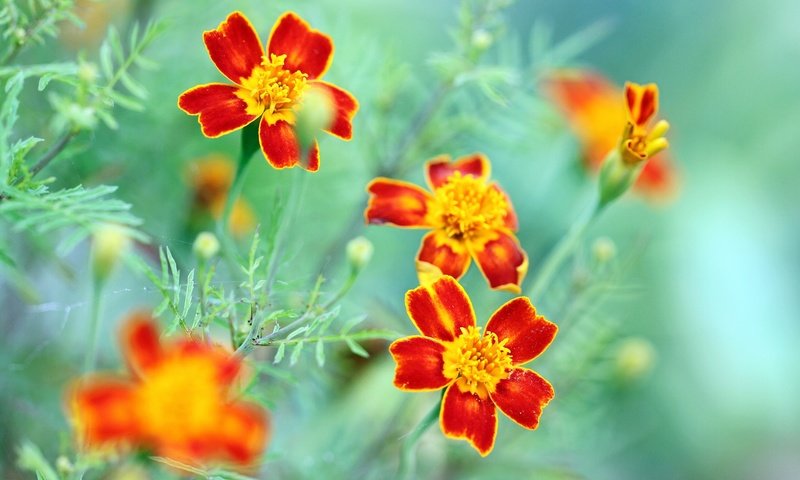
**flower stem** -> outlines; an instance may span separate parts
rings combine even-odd
[[[88,373],[95,370],[96,365],[97,351],[99,343],[100,329],[100,315],[102,292],[105,283],[103,279],[95,277],[93,283],[90,311],[90,345],[86,352],[84,363],[84,373]]]
[[[597,218],[603,210],[605,205],[596,200],[590,210],[573,224],[569,230],[548,255],[544,261],[527,295],[534,303],[538,302],[551,285],[554,277],[558,272],[563,263],[569,258],[579,244],[584,234],[593,221]]]
[[[427,414],[405,438],[401,447],[400,462],[396,479],[403,480],[414,478],[414,474],[416,458],[415,446],[423,434],[438,420],[441,407],[441,398]]]

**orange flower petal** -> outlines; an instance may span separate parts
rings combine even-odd
[[[159,331],[154,319],[147,313],[136,313],[130,317],[124,325],[121,338],[124,355],[132,372],[141,375],[149,369],[157,365],[163,357],[163,351],[160,342]]]
[[[521,291],[520,286],[527,272],[528,264],[527,256],[516,238],[509,232],[496,231],[487,237],[471,241],[470,248],[478,266],[492,289],[506,290],[517,293]]]
[[[445,348],[443,344],[436,340],[420,336],[412,336],[397,340],[391,344],[389,350],[397,365],[395,370],[394,385],[399,389],[403,390],[424,391],[439,390],[451,381],[443,375],[444,364],[443,359]]]
[[[447,388],[443,399],[440,414],[440,424],[442,431],[447,437],[466,440],[484,457],[488,455],[493,448],[497,430],[497,421],[495,405],[489,397],[482,399],[477,395],[469,392],[461,392],[456,383]]]
[[[255,30],[247,18],[240,12],[236,11],[232,13],[214,30],[204,32],[203,39],[211,59],[222,74],[235,83],[240,84],[243,78],[249,77],[256,66],[260,65],[264,52],[262,45]]]
[[[178,107],[189,115],[198,115],[198,121],[201,126],[201,131],[206,137],[215,138],[241,128],[255,120],[258,116],[247,114],[247,104],[235,94],[240,88],[230,85],[212,83],[197,86],[182,93],[178,100]]]
[[[429,233],[424,236],[419,250],[417,256],[418,261],[434,265],[440,269],[442,274],[449,275],[457,279],[463,276],[467,270],[471,259],[470,254],[463,243],[450,239],[443,231],[437,230]]]
[[[536,313],[535,309],[527,297],[519,297],[509,301],[499,308],[491,317],[486,326],[486,332],[494,332],[500,340],[508,339],[506,346],[510,351],[511,358],[514,365],[520,365],[528,362],[543,352],[553,340],[558,330],[557,326]]]
[[[70,417],[74,420],[79,438],[92,448],[96,448],[111,444],[134,442],[140,435],[135,416],[130,414],[134,409],[133,401],[134,397],[134,386],[129,382],[112,378],[98,377],[90,377],[76,381],[68,390],[66,398],[67,408]]]
[[[288,12],[278,20],[272,30],[268,43],[268,54],[286,55],[285,66],[288,70],[298,70],[308,75],[309,79],[315,79],[324,75],[331,63],[334,47],[330,37],[310,27],[308,23],[292,12]]]
[[[544,407],[548,404],[555,394],[552,385],[532,370],[520,368],[516,368],[511,371],[508,379],[501,380],[496,386],[495,392],[491,394],[491,399],[504,414],[523,427],[534,430],[538,425],[540,416]]]
[[[406,309],[411,320],[422,334],[426,336],[446,341],[452,341],[459,333],[461,328],[475,326],[475,316],[472,305],[465,291],[455,279],[449,276],[443,276],[429,285],[421,286],[407,292],[405,298]]]
[[[370,196],[365,214],[365,219],[368,224],[389,224],[400,227],[419,228],[429,227],[430,223],[426,219],[429,203],[432,199],[430,194],[421,188],[411,183],[383,178],[376,178],[366,187]]]
[[[304,169],[313,172],[317,171],[319,167],[319,153],[316,141],[310,149],[305,163],[300,162],[300,147],[293,127],[284,121],[279,121],[273,125],[269,125],[265,117],[263,117],[259,126],[259,140],[262,152],[270,165],[278,169],[289,168],[300,165]]]
[[[227,406],[225,415],[220,419],[217,430],[211,436],[220,443],[222,456],[239,465],[251,465],[258,461],[266,445],[270,435],[269,419],[263,409],[256,405],[241,402]]]
[[[310,84],[315,87],[321,88],[328,93],[336,109],[334,119],[330,127],[325,130],[336,136],[345,140],[350,140],[352,137],[352,121],[359,107],[358,103],[354,96],[345,90],[335,85],[322,81],[316,81]]]
[[[425,170],[426,180],[429,186],[434,189],[443,185],[455,172],[459,172],[464,176],[468,175],[485,180],[489,178],[491,170],[490,163],[484,154],[476,153],[475,154],[464,156],[453,162],[452,163],[449,156],[443,155],[430,160],[426,163]]]
[[[639,176],[634,185],[637,191],[653,199],[668,199],[675,195],[678,185],[678,180],[676,171],[671,159],[667,152],[662,152],[650,158],[644,166]]]

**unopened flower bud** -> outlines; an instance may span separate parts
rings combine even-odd
[[[18,44],[23,44],[25,41],[26,37],[26,33],[24,29],[22,28],[17,28],[13,31],[13,35],[15,39]]]
[[[77,74],[79,79],[86,83],[94,83],[98,76],[98,70],[95,64],[88,62],[81,62],[78,69]]]
[[[82,130],[90,130],[95,128],[97,124],[97,117],[94,109],[90,107],[72,103],[65,109],[64,114],[69,123],[76,128]]]
[[[627,381],[632,381],[640,378],[647,374],[654,364],[656,355],[655,350],[652,345],[648,340],[637,337],[631,337],[622,341],[617,350],[615,362],[616,372],[621,379]]]
[[[304,96],[302,103],[295,112],[295,131],[300,145],[301,151],[305,152],[310,148],[319,132],[329,127],[334,120],[335,106],[330,94],[325,90],[318,88],[311,88]]]
[[[615,243],[607,237],[600,237],[595,240],[592,246],[592,254],[594,258],[598,263],[603,264],[609,262],[615,257],[617,252]]]
[[[119,259],[127,251],[129,244],[129,238],[124,229],[118,225],[110,224],[105,224],[95,230],[93,234],[92,255],[92,267],[96,279],[100,281],[105,280],[114,268]]]
[[[353,269],[357,271],[361,270],[371,259],[374,249],[372,242],[365,237],[359,236],[349,241],[346,247],[346,252],[348,260]]]
[[[63,477],[67,477],[74,471],[74,467],[71,461],[65,456],[61,454],[56,460],[56,468],[59,474]]]
[[[200,232],[197,236],[193,244],[193,252],[198,258],[204,261],[208,261],[217,255],[220,249],[220,243],[216,236],[210,232]]]
[[[491,33],[483,29],[479,29],[474,31],[471,38],[471,43],[473,47],[477,50],[482,52],[488,49],[492,44],[494,39]]]

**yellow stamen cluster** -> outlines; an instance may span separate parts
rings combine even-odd
[[[145,434],[173,437],[175,441],[197,432],[212,431],[224,402],[224,389],[217,377],[218,372],[211,360],[197,356],[176,356],[147,371],[146,377],[137,390],[135,403],[138,407],[138,416]]]
[[[509,372],[512,367],[511,351],[506,347],[507,339],[499,340],[496,334],[489,332],[485,335],[481,336],[479,327],[462,328],[459,336],[452,342],[447,345],[443,358],[444,362],[443,373],[445,377],[456,380],[457,387],[463,392],[470,392],[483,398],[494,392],[498,382],[509,377]]]
[[[668,148],[668,142],[664,136],[669,128],[669,123],[665,120],[660,120],[649,131],[645,128],[635,126],[631,123],[628,123],[623,134],[623,153],[622,158],[626,163],[633,164],[646,160],[657,153]]]
[[[482,179],[476,178],[470,175],[462,176],[460,172],[455,172],[444,185],[435,190],[434,208],[431,209],[432,221],[440,225],[449,237],[461,239],[477,236],[484,232],[501,228],[504,224],[504,220],[509,208],[506,198],[499,190],[489,185]]]
[[[247,103],[247,113],[253,115],[259,115],[263,113],[268,123],[272,125],[281,120],[293,123],[294,119],[293,108],[302,96],[307,86],[307,74],[299,71],[290,71],[284,67],[286,55],[278,55],[272,54],[268,57],[264,57],[260,66],[256,67],[247,79],[242,80],[240,89],[236,95]]]

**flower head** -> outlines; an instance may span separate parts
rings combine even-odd
[[[589,70],[560,70],[549,75],[542,84],[544,93],[564,114],[582,146],[585,163],[593,172],[598,170],[609,152],[622,146],[625,154],[632,163],[647,160],[634,185],[636,191],[651,197],[668,197],[675,189],[677,181],[675,169],[670,158],[664,150],[668,144],[662,137],[669,125],[664,121],[657,122],[650,130],[649,124],[656,114],[658,106],[658,91],[654,84],[644,86],[628,83],[624,91],[600,74]]]
[[[138,314],[126,323],[122,336],[122,343],[131,377],[93,375],[76,381],[68,391],[66,405],[80,441],[89,449],[98,450],[121,447],[141,448],[186,463],[226,462],[243,468],[257,460],[265,447],[269,433],[266,412],[258,405],[233,399],[229,392],[241,369],[241,360],[219,347],[187,338],[167,343],[161,342],[154,322],[148,315]]]
[[[303,108],[304,98],[313,90],[320,92],[332,102],[333,116],[323,130],[347,141],[352,137],[352,120],[358,108],[357,100],[348,92],[321,79],[332,61],[333,45],[331,38],[312,28],[296,14],[289,12],[280,17],[272,30],[265,51],[254,28],[241,12],[233,12],[215,30],[205,31],[203,38],[211,59],[221,73],[234,84],[212,83],[196,86],[180,95],[177,106],[190,115],[197,115],[203,135],[213,138],[235,131],[259,119],[259,143],[266,159],[274,168],[286,168],[300,165],[310,171],[316,171],[319,166],[319,153],[315,140],[307,150],[307,157],[301,161],[301,150],[294,128],[297,112]]]
[[[490,318],[482,334],[476,322],[472,304],[461,286],[451,276],[443,276],[430,284],[406,292],[406,308],[409,316],[421,334],[400,339],[391,344],[390,351],[396,363],[394,385],[401,390],[426,391],[445,389],[440,412],[440,426],[445,436],[466,440],[484,457],[493,449],[497,428],[497,408],[514,421],[527,429],[536,429],[543,409],[555,395],[552,386],[534,371],[520,367],[544,351],[556,336],[557,326],[536,313],[528,298],[518,297],[501,306]]]
[[[421,276],[427,278],[427,272],[436,271],[428,266],[433,265],[444,274],[459,278],[466,272],[473,258],[492,288],[518,292],[528,266],[527,256],[514,234],[517,229],[517,219],[508,196],[493,182],[489,183],[490,163],[482,154],[473,154],[452,162],[447,155],[435,158],[426,163],[426,178],[432,193],[410,183],[378,177],[367,186],[371,196],[364,216],[369,224],[389,224],[400,227],[433,229],[423,239],[417,256],[418,270]]]

